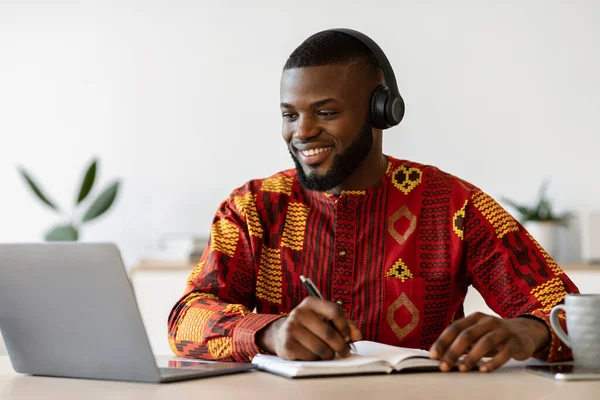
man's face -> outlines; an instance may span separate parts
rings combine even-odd
[[[300,183],[308,189],[324,191],[331,189],[343,183],[356,169],[369,153],[372,147],[373,135],[368,112],[372,88],[364,81],[356,78],[356,72],[348,65],[327,65],[321,66],[289,69],[283,72],[280,91],[281,98],[282,126],[282,133],[296,166]]]

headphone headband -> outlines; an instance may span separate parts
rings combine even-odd
[[[325,32],[330,31],[342,33],[353,37],[363,43],[375,56],[379,62],[383,71],[387,87],[380,85],[375,89],[371,99],[371,115],[373,126],[379,129],[386,129],[399,124],[404,115],[405,109],[404,102],[399,92],[395,75],[387,57],[382,50],[373,40],[363,33],[351,29],[343,28],[337,28],[324,31]]]
[[[381,65],[386,81],[387,86],[390,92],[394,96],[400,96],[394,72],[386,55],[376,42],[366,35],[358,31],[346,28],[335,28],[328,31],[340,32],[351,36],[359,40],[368,47],[378,60]]]

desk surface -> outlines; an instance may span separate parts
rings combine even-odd
[[[25,399],[106,399],[179,399],[183,400],[201,398],[225,400],[260,399],[266,400],[297,399],[341,399],[346,400],[372,398],[390,399],[400,397],[404,399],[479,399],[483,397],[487,400],[512,398],[535,399],[598,399],[600,395],[600,381],[578,382],[560,382],[525,372],[521,363],[515,363],[490,374],[474,373],[430,373],[362,376],[291,380],[263,372],[255,371],[232,375],[167,384],[150,384],[25,376],[14,372],[7,356],[0,356],[0,400]]]

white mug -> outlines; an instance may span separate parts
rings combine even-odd
[[[550,323],[555,333],[562,341],[565,344],[572,349],[573,357],[576,365],[596,369],[600,368],[600,294],[574,294],[565,296],[565,301],[564,305],[558,305],[553,308],[550,315]],[[566,321],[568,336],[564,331],[559,323],[559,311],[564,311],[566,315]]]

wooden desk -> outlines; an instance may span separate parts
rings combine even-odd
[[[150,384],[25,376],[13,371],[7,356],[0,356],[0,400],[27,399],[59,399],[63,400],[126,399],[180,400],[197,399],[235,400],[256,399],[266,400],[297,399],[340,399],[347,400],[371,398],[376,399],[441,399],[446,400],[459,399],[464,400],[484,398],[490,400],[511,398],[532,400],[537,399],[598,399],[600,395],[600,381],[580,382],[559,382],[525,372],[521,363],[514,363],[490,374],[482,374],[477,372],[444,374],[440,373],[381,375],[292,380],[257,371],[233,375],[167,384]]]

